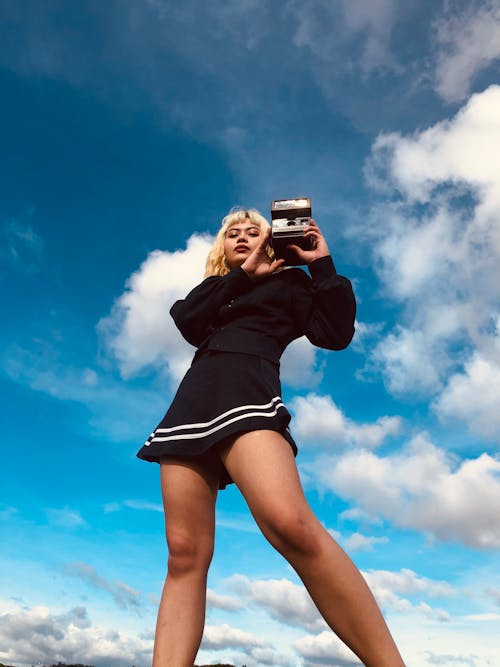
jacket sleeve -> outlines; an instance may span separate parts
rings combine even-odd
[[[170,313],[182,335],[191,344],[198,347],[210,332],[210,328],[221,307],[251,287],[252,281],[241,267],[237,267],[224,276],[216,276],[208,277],[188,294],[185,299],[176,301],[170,309]]]
[[[337,274],[331,255],[313,261],[308,267],[311,275],[310,279],[303,273],[302,285],[294,292],[294,314],[302,325],[303,331],[313,345],[327,349],[336,350],[341,350],[348,346],[354,334],[354,324],[356,312],[356,303],[350,280]]]

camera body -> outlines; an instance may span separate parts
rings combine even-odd
[[[271,204],[271,244],[277,259],[284,259],[286,267],[303,264],[293,249],[288,248],[288,244],[294,244],[304,249],[312,249],[312,239],[303,235],[310,223],[311,215],[311,201],[309,197],[302,197],[293,199],[273,200]]]

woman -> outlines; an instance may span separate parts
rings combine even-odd
[[[348,345],[354,333],[355,301],[350,282],[337,274],[325,239],[313,220],[305,233],[312,241],[309,251],[291,245],[312,276],[297,268],[281,270],[283,260],[275,260],[269,245],[270,229],[266,220],[255,210],[239,210],[226,216],[207,259],[206,279],[170,310],[183,336],[198,349],[167,413],[138,454],[139,458],[160,462],[168,551],[168,571],[158,614],[152,667],[192,667],[201,641],[204,626],[207,574],[213,551],[217,491],[233,481],[238,486],[263,534],[297,572],[326,622],[368,667],[405,667],[367,583],[349,558],[315,517],[303,494],[294,458],[298,450],[287,426],[291,418],[280,398],[279,357],[289,342],[305,334],[314,345],[339,351]]]

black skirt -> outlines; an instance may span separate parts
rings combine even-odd
[[[286,438],[296,456],[297,448],[288,428],[290,414],[282,403],[279,365],[257,356],[239,353],[208,351],[196,359],[184,377],[166,414],[137,454],[143,460],[159,462],[160,458],[168,455],[194,457],[203,455],[216,445],[245,432],[263,429],[278,431]],[[220,483],[220,489],[233,481],[224,469]]]

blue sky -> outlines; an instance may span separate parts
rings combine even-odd
[[[1,0],[0,45],[0,241],[2,454],[0,512],[0,661],[18,666],[73,660],[101,667],[146,666],[150,659],[156,610],[166,566],[157,466],[137,460],[134,454],[162,416],[193,352],[169,321],[168,306],[200,280],[206,252],[224,214],[234,205],[254,206],[267,215],[271,199],[308,194],[340,272],[352,278],[359,303],[357,333],[351,347],[340,353],[321,352],[302,339],[293,344],[282,361],[283,391],[300,451],[298,461],[307,496],[322,522],[345,547],[371,583],[409,667],[484,667],[499,664],[500,432],[500,15],[496,2],[466,2],[321,0],[185,2],[146,0],[74,3]],[[206,631],[198,662],[305,667],[359,665],[324,626],[290,568],[262,539],[234,485],[219,495],[216,551],[210,575]]]

